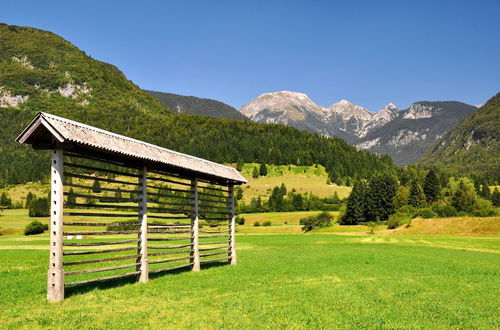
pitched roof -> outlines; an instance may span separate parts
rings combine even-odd
[[[237,184],[246,183],[246,180],[236,169],[203,159],[174,151],[151,144],[74,121],[46,113],[40,112],[30,124],[19,136],[16,140],[21,143],[34,144],[35,140],[40,139],[40,129],[51,135],[53,139],[57,140],[59,144],[70,143],[74,145],[99,149],[107,153],[116,154],[137,160],[141,160],[145,163],[159,163],[171,168],[178,168],[195,175],[199,173],[205,176],[229,181]]]

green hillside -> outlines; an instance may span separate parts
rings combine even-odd
[[[491,182],[500,182],[500,92],[492,98],[476,112],[462,121],[448,133],[442,137],[430,151],[422,157],[421,163],[425,165],[442,167],[456,173],[482,177]]]
[[[248,118],[233,107],[219,101],[215,100],[191,96],[187,96],[170,93],[151,91],[145,91],[160,100],[163,104],[176,113],[194,114],[223,119],[248,120]]]
[[[49,162],[46,153],[34,151],[15,142],[15,138],[40,110],[48,112],[179,151],[219,162],[264,162],[270,164],[290,164],[303,165],[322,164],[335,182],[347,177],[366,177],[376,172],[396,170],[389,157],[380,157],[365,151],[358,151],[340,139],[323,137],[281,125],[266,125],[245,121],[222,119],[193,115],[173,115],[167,107],[128,80],[116,67],[93,59],[60,37],[52,33],[31,28],[3,25],[0,29],[0,185],[41,180],[47,175]]]

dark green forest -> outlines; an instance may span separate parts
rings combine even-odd
[[[256,162],[272,164],[286,164],[309,165],[317,163],[326,167],[332,181],[336,182],[342,178],[349,177],[360,179],[370,177],[373,173],[388,172],[394,173],[396,169],[388,155],[380,157],[365,151],[359,151],[338,138],[323,137],[285,126],[259,124],[248,121],[240,121],[192,115],[175,115],[155,98],[149,95],[130,81],[114,66],[93,59],[62,38],[52,33],[36,29],[0,24],[0,31],[0,142],[0,184],[11,184],[44,179],[48,174],[49,158],[46,152],[32,150],[29,146],[19,145],[14,139],[39,111],[47,112],[179,151],[219,162]],[[9,97],[21,96],[25,100],[17,104],[8,103]]]

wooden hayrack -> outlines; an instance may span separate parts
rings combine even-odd
[[[198,158],[176,152],[46,113],[39,113],[17,139],[21,143],[31,144],[34,149],[51,150],[51,206],[50,229],[50,263],[48,273],[47,299],[52,302],[64,301],[64,287],[133,276],[140,282],[149,282],[149,274],[184,268],[199,272],[202,263],[227,262],[236,265],[234,185],[247,182],[235,169]],[[104,272],[107,276],[96,278],[92,276]],[[105,267],[95,268],[94,264],[101,264]]]

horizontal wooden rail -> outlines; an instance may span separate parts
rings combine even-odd
[[[139,242],[141,240],[137,239],[132,239],[134,240],[123,240],[117,241],[99,242],[95,242],[75,243],[69,243],[65,240],[63,244],[65,246],[77,247],[90,246],[97,246],[116,245]]]
[[[184,240],[193,238],[193,236],[186,236],[188,237],[184,237],[166,238],[148,238],[148,241],[171,241]]]
[[[132,255],[117,257],[100,259],[76,261],[64,262],[63,263],[64,266],[76,265],[93,263],[97,263],[115,261],[131,259],[137,258],[141,256],[140,254],[134,254],[136,255]]]
[[[173,224],[173,225],[168,224],[162,225],[157,224],[153,224],[149,225],[148,223],[148,228],[183,228],[190,228],[191,226],[190,224],[182,225]]]
[[[230,235],[228,234],[226,235],[203,235],[205,236],[200,235],[199,237],[200,239],[207,238],[225,237],[230,237]]]
[[[115,270],[121,269],[134,267],[141,264],[142,263],[134,263],[132,264],[122,265],[118,266],[108,267],[96,269],[82,270],[77,271],[65,272],[64,275],[67,276],[85,274],[100,272]]]
[[[110,227],[125,226],[123,225],[130,226],[138,226],[142,225],[139,223],[135,223],[123,222],[124,223],[116,222],[108,223],[96,222],[64,222],[63,225],[70,226],[94,226],[99,227],[103,226]]]
[[[194,245],[191,243],[187,244],[180,245],[162,246],[148,246],[148,249],[175,249],[179,248],[188,247]]]
[[[111,183],[115,183],[129,185],[136,186],[140,186],[140,184],[138,183],[129,182],[125,181],[111,179],[91,176],[78,174],[72,173],[64,172],[64,176],[66,177],[70,177],[82,179],[92,180],[106,182]]]
[[[228,244],[225,244],[225,245],[217,247],[204,248],[200,248],[199,251],[207,251],[223,249],[230,250],[230,248]]]
[[[181,209],[167,208],[149,207],[148,206],[148,211],[154,211],[160,213],[170,213],[175,214],[187,212],[187,213],[191,213],[191,209]]]
[[[76,235],[97,236],[104,235],[116,235],[131,234],[135,234],[139,233],[139,230],[124,230],[122,231],[103,231],[99,232],[87,231],[89,232],[84,231],[78,232],[63,232],[63,236]]]
[[[177,234],[192,233],[192,230],[148,230],[148,234]]]
[[[148,176],[147,179],[150,180],[163,182],[176,184],[186,186],[190,186],[191,184],[186,182],[182,182],[169,179],[162,178],[156,177]]]
[[[166,191],[179,192],[189,194],[190,192],[189,190],[179,189],[166,187],[156,186],[147,185],[148,188],[156,189],[160,191]],[[148,195],[161,196],[171,196],[169,195],[155,193],[152,193],[148,192]]]
[[[110,276],[87,280],[78,281],[66,283],[65,282],[64,286],[70,286],[86,284],[103,281],[128,277],[139,274],[142,272],[140,271],[133,271],[135,272],[131,272],[124,274]]]
[[[183,257],[173,258],[161,260],[149,261],[149,264],[155,264],[171,262],[183,260],[189,259],[193,258],[190,256],[186,256],[188,257]]]
[[[141,177],[137,174],[130,173],[113,170],[90,166],[72,163],[65,162],[64,165],[65,166],[73,168],[85,169],[93,171],[105,172],[114,174],[122,176],[125,176],[137,178]]]
[[[173,270],[180,269],[194,265],[192,264],[194,263],[189,263],[187,264],[181,265],[167,268],[156,270],[150,270],[149,273],[156,273],[165,272]]]
[[[218,191],[226,193],[230,192],[227,190],[213,187],[203,186],[199,185],[198,188],[201,189],[206,189],[211,190]]]
[[[200,263],[206,263],[222,261],[227,261],[233,258],[230,256],[227,257],[223,258],[212,259],[208,259],[200,260]]]
[[[78,203],[69,203],[65,202],[64,205],[69,208],[76,207],[88,208],[97,209],[106,209],[127,210],[138,210],[140,209],[137,205],[133,206],[118,205],[110,204],[98,204]]]
[[[214,241],[208,242],[202,241],[198,243],[200,244],[198,245],[214,245],[228,242],[226,241]]]
[[[209,196],[214,198],[218,198],[222,199],[227,200],[228,196],[222,196],[214,194],[202,192],[198,192],[199,195],[205,196]]]
[[[67,252],[63,252],[64,257],[65,256],[74,255],[79,255],[98,254],[104,253],[119,252],[124,251],[137,250],[137,247],[125,247],[127,248],[109,249],[101,250],[81,251]]]
[[[173,219],[173,220],[177,219],[190,220],[190,216],[187,215],[183,216],[163,216],[151,214],[148,214],[148,218],[157,219]]]
[[[152,200],[148,200],[149,205],[150,204],[167,205],[178,206],[191,207],[193,206],[191,201],[187,202],[189,203],[184,203],[168,202],[156,201]]]
[[[84,159],[110,164],[116,166],[123,167],[128,169],[130,168],[137,169],[136,167],[132,166],[130,165],[132,164],[125,164],[122,162],[114,160],[106,159],[101,158],[96,156],[91,156],[88,154],[83,154],[75,152],[68,151],[64,151],[64,156],[69,157]]]
[[[152,253],[148,253],[148,257],[153,256],[173,255],[184,253],[190,253],[193,251],[191,250],[178,250],[176,251],[164,252]]]
[[[229,232],[229,230],[215,231],[199,230],[200,233],[216,234],[222,233]]]
[[[200,257],[205,257],[219,255],[228,254],[227,250],[226,252],[219,252],[204,254],[200,254]]]
[[[103,191],[117,192],[126,193],[140,193],[140,191],[138,190],[122,189],[116,188],[100,187],[99,189]],[[92,186],[81,185],[72,183],[65,183],[64,186],[66,186],[78,188],[87,189],[91,190],[94,189]]]
[[[78,212],[64,212],[64,215],[67,216],[79,216],[98,217],[137,217],[137,214],[124,214],[104,213],[96,213]]]
[[[116,197],[112,196],[104,196],[88,194],[64,192],[64,196],[68,196],[86,198],[99,199],[97,200],[103,199],[116,201],[120,203],[124,203],[128,202],[132,203],[136,203],[141,201],[141,199],[133,198]]]

